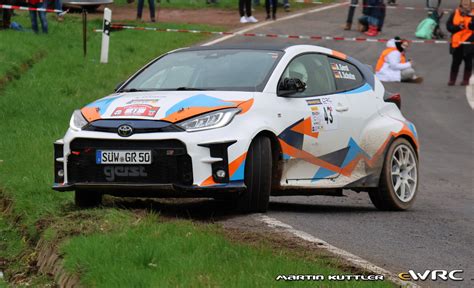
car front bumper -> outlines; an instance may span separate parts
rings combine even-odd
[[[212,194],[218,191],[237,191],[245,189],[244,176],[245,155],[251,140],[250,136],[233,132],[232,138],[222,136],[228,134],[223,132],[231,130],[231,126],[218,129],[191,133],[185,132],[135,134],[128,138],[121,137],[114,133],[87,131],[78,131],[68,130],[64,138],[55,142],[55,182],[52,188],[57,191],[70,191],[78,189],[95,189],[103,191],[122,191],[129,190],[132,195],[136,191],[150,191],[158,196],[167,194],[180,195],[199,193],[199,195]],[[144,149],[153,151],[155,165],[145,167],[147,177],[136,177],[130,173],[125,177],[116,177],[116,179],[106,179],[108,175],[104,175],[103,166],[95,163],[95,152],[99,149]],[[225,170],[225,177],[217,177],[216,170]],[[129,169],[130,165],[121,165],[118,172]],[[123,173],[116,173],[123,176]]]

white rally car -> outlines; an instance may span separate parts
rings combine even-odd
[[[55,142],[55,191],[75,191],[75,201],[80,207],[101,204],[103,194],[136,197],[205,197],[224,198],[231,195],[243,212],[263,212],[267,210],[270,195],[321,195],[342,196],[342,189],[368,192],[374,205],[382,210],[405,210],[414,202],[418,185],[418,138],[414,125],[403,117],[399,109],[400,96],[386,94],[384,87],[367,66],[344,54],[325,48],[309,45],[262,46],[248,44],[229,46],[213,46],[179,49],[155,59],[119,86],[113,94],[96,101],[73,113],[68,130],[64,138]]]

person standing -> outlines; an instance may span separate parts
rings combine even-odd
[[[351,0],[348,12],[348,14],[345,26],[344,25],[344,30],[351,30],[356,7],[358,6],[358,0]],[[365,6],[367,5],[367,0],[363,0],[362,5]]]
[[[151,22],[156,22],[155,15],[155,0],[148,0],[149,7],[150,17]],[[142,14],[144,6],[144,1],[146,0],[138,0],[137,9],[137,20],[140,21],[142,20]]]
[[[251,0],[239,0],[239,7],[240,19],[240,23],[255,23],[259,21],[254,17],[253,18],[252,13]]]
[[[0,29],[8,29],[10,28],[11,20],[11,10],[9,9],[0,9],[0,14],[2,18],[1,21]],[[10,0],[0,0],[0,4],[7,5],[11,5],[11,4]]]
[[[359,31],[363,32],[367,28],[369,29],[365,33],[367,36],[374,37],[378,35],[380,30],[381,32],[385,17],[385,5],[382,0],[367,0],[365,4],[363,4],[363,16],[359,20],[360,28],[359,26]]]
[[[409,45],[409,41],[400,39],[400,37],[395,37],[394,39],[390,39],[387,43],[387,47],[381,54],[376,65],[376,75],[381,81],[388,82],[406,82],[421,83],[424,78],[416,76],[415,70],[413,68],[413,61],[406,59],[406,50]]]
[[[265,0],[265,6],[267,15],[266,20],[271,20],[269,19],[276,20],[276,14],[278,2],[278,0]],[[272,12],[271,17],[270,16],[270,7]]]
[[[450,16],[447,22],[447,30],[452,33],[451,39],[450,52],[452,55],[452,61],[448,85],[451,86],[455,85],[460,66],[464,60],[464,73],[461,85],[465,86],[469,84],[469,80],[472,74],[472,63],[474,55],[474,48],[472,43],[466,44],[462,42],[474,42],[474,22],[472,19],[474,15],[474,4],[469,0],[461,0],[460,5]]]
[[[58,10],[62,10],[62,0],[54,0],[55,2],[55,6],[54,6],[55,8],[54,9]],[[57,21],[59,22],[63,22],[64,20],[64,16],[59,13],[58,11],[57,16]]]
[[[48,25],[47,21],[46,12],[42,11],[29,11],[32,25],[32,28],[35,33],[39,33],[38,20],[38,15],[40,20],[40,21],[43,34],[44,33],[48,33]],[[28,6],[32,8],[42,8],[46,9],[48,5],[48,1],[46,0],[28,0]]]

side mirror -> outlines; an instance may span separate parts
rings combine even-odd
[[[121,86],[125,83],[125,81],[121,81],[123,82],[118,83],[115,88],[114,91],[115,92],[117,92]]]
[[[306,83],[297,78],[285,78],[279,83],[278,88],[277,96],[287,96],[292,95],[298,93],[304,92],[306,88]]]

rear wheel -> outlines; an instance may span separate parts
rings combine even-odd
[[[418,186],[418,160],[415,152],[411,144],[403,138],[399,138],[392,143],[386,155],[378,189],[368,192],[372,203],[380,210],[405,210],[411,207],[416,197]]]
[[[245,167],[245,183],[247,188],[238,199],[238,210],[245,213],[266,212],[268,209],[269,198],[271,190],[272,176],[272,162],[271,143],[269,138],[260,136],[254,139],[247,153]]]
[[[98,206],[102,204],[102,193],[95,191],[88,190],[82,189],[77,189],[75,192],[75,205],[79,207],[94,207]]]

